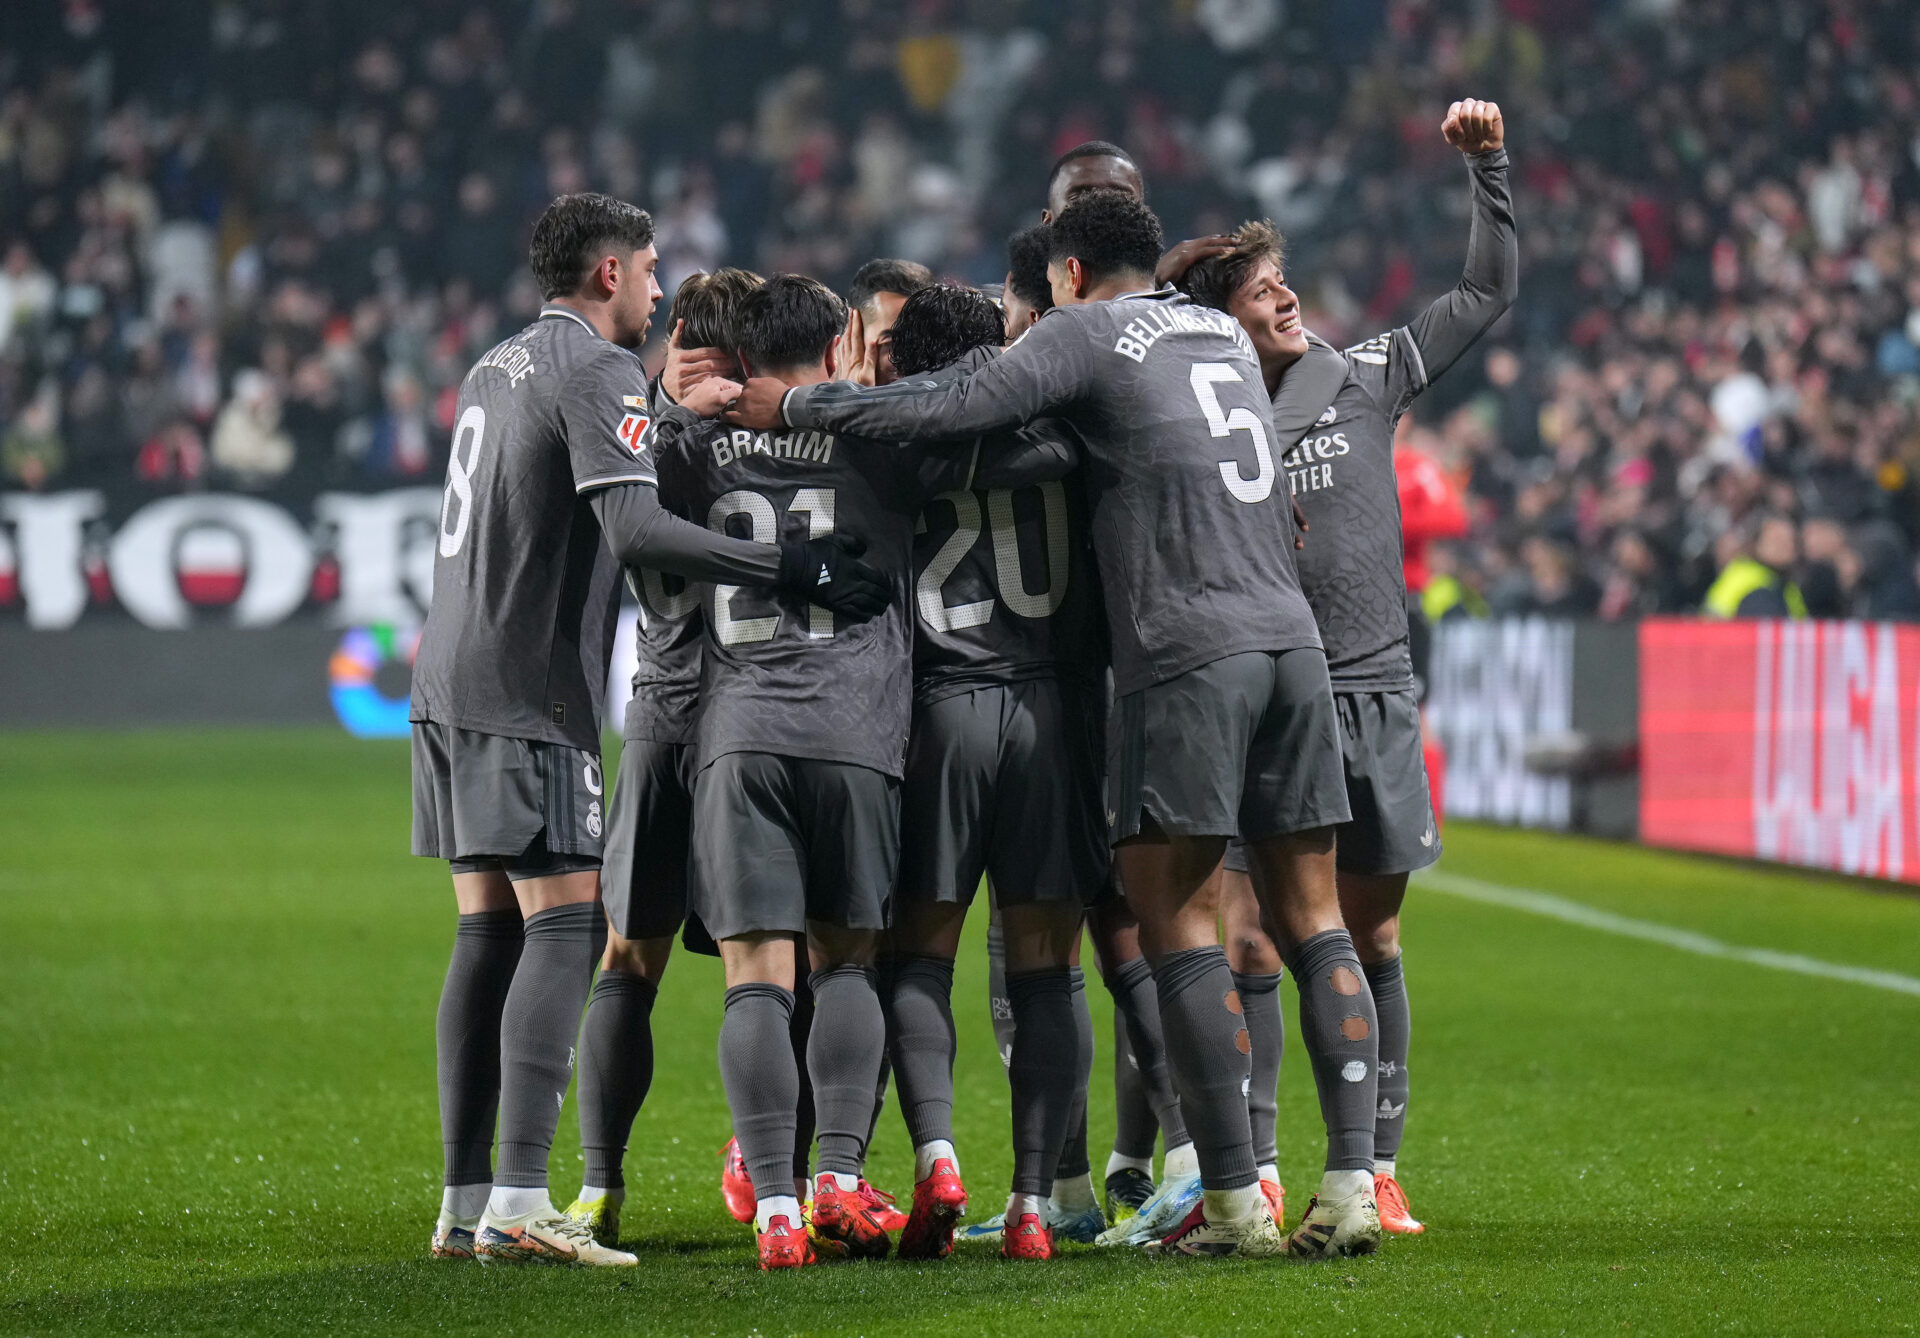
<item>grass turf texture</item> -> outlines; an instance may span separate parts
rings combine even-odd
[[[642,1263],[630,1272],[509,1271],[423,1258],[439,1192],[432,1017],[453,927],[445,870],[407,855],[406,747],[293,730],[0,736],[0,971],[11,1005],[0,1039],[0,1213],[14,1241],[0,1267],[0,1332],[551,1332],[1341,1333],[1912,1332],[1920,1323],[1920,1241],[1912,1225],[1920,1122],[1920,999],[1715,960],[1430,892],[1416,893],[1407,916],[1417,1084],[1402,1172],[1429,1235],[1390,1242],[1380,1258],[1322,1266],[1164,1261],[1078,1248],[1054,1266],[1007,1266],[980,1245],[941,1265],[849,1264],[771,1278],[755,1271],[750,1236],[723,1213],[715,1181],[728,1118],[713,1055],[722,994],[717,962],[677,957],[655,1012],[658,1071],[628,1154],[627,1243]],[[1447,833],[1449,871],[1550,892],[1742,943],[1920,974],[1920,902],[1850,884],[1580,841],[1454,825]],[[983,924],[975,922],[959,973],[958,1141],[978,1215],[996,1211],[1010,1174],[1006,1089],[985,1023]],[[1318,1176],[1318,1119],[1304,1058],[1291,1038],[1281,1095],[1282,1170],[1297,1218]],[[1107,995],[1096,985],[1095,1167],[1112,1132]],[[910,1189],[910,1150],[891,1104],[869,1170],[883,1188]],[[564,1205],[578,1181],[576,1116],[570,1101],[556,1148],[556,1201]]]

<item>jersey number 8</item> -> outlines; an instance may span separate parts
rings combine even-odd
[[[461,551],[471,525],[473,509],[473,475],[479,461],[486,419],[484,409],[476,404],[468,407],[460,416],[453,437],[440,522],[439,553],[444,557],[453,558]]]

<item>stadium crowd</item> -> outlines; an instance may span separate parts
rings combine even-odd
[[[1920,12],[1902,0],[1507,0],[1485,5],[1408,0],[1284,7],[1280,0],[1061,0],[1003,5],[572,0],[328,0],[184,0],[162,7],[65,0],[0,13],[0,487],[102,489],[117,509],[177,490],[218,487],[295,500],[316,489],[438,482],[459,378],[480,352],[536,314],[540,297],[520,262],[530,220],[553,194],[599,188],[654,210],[667,293],[692,271],[729,262],[844,281],[867,256],[899,254],[976,284],[1003,276],[1005,237],[1029,218],[1036,177],[1062,148],[1098,136],[1122,142],[1141,164],[1170,232],[1198,235],[1266,214],[1284,229],[1310,326],[1338,344],[1401,321],[1457,277],[1465,196],[1451,152],[1431,134],[1449,98],[1470,83],[1511,109],[1525,295],[1485,347],[1407,420],[1404,443],[1437,459],[1468,497],[1469,535],[1432,552],[1447,611],[1618,616],[1699,609],[1717,574],[1741,559],[1767,564],[1792,612],[1920,618]]]

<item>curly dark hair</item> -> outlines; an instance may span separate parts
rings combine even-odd
[[[1013,235],[1008,242],[1009,272],[1008,287],[1014,295],[1037,311],[1044,312],[1053,306],[1053,298],[1047,271],[1051,241],[1047,225],[1036,225]]]
[[[535,221],[529,251],[530,265],[545,300],[574,295],[603,254],[619,249],[624,257],[653,244],[655,226],[648,212],[604,194],[587,192],[556,197]]]
[[[847,323],[846,303],[816,279],[794,274],[777,274],[743,297],[736,312],[737,348],[744,365],[754,375],[812,365],[822,360]]]
[[[1223,311],[1228,310],[1231,299],[1263,260],[1270,260],[1278,271],[1284,272],[1284,239],[1270,220],[1244,222],[1234,233],[1235,248],[1224,255],[1200,261],[1190,268],[1180,285],[1197,303]]]
[[[1054,263],[1076,258],[1091,280],[1098,282],[1122,275],[1145,275],[1149,288],[1163,247],[1162,227],[1156,215],[1144,203],[1119,190],[1099,190],[1082,194],[1050,224],[1049,262]]]
[[[720,348],[732,351],[740,341],[737,317],[743,299],[765,282],[762,276],[741,268],[724,267],[710,273],[698,272],[682,282],[674,297],[667,325],[670,334],[683,319],[687,325],[679,338],[683,348]]]
[[[894,368],[901,377],[917,375],[951,365],[973,349],[985,346],[999,347],[1004,337],[1003,318],[997,306],[983,293],[974,288],[942,283],[921,289],[908,297],[888,335]]]

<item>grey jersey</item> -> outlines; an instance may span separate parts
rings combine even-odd
[[[1092,684],[1106,665],[1105,638],[1090,545],[1087,512],[1078,475],[1014,488],[977,488],[944,492],[927,503],[915,527],[913,676],[915,703],[929,703],[979,686],[1058,676]],[[951,379],[1000,355],[998,349],[980,349],[932,379]]]
[[[694,741],[698,713],[704,622],[700,609],[703,594],[697,584],[651,569],[629,569],[626,580],[637,601],[636,651],[637,662],[623,728],[623,739],[685,745]],[[649,389],[657,413],[675,407],[656,378]],[[668,505],[668,509],[688,519],[685,508]]]
[[[912,703],[910,606],[914,523],[927,498],[958,487],[1018,485],[1063,475],[1073,463],[1072,447],[1057,434],[1036,430],[1007,441],[975,442],[969,450],[936,453],[821,431],[754,432],[704,420],[676,407],[659,419],[664,499],[717,532],[762,542],[846,533],[865,541],[864,561],[888,576],[895,592],[887,612],[863,624],[848,626],[826,610],[774,592],[717,584],[705,586],[705,638],[696,741],[701,767],[730,752],[753,752],[856,764],[896,777],[902,774]]]
[[[1305,550],[1297,555],[1300,578],[1327,650],[1330,677],[1337,689],[1370,690],[1411,686],[1401,521],[1392,447],[1397,423],[1412,402],[1511,305],[1517,286],[1517,246],[1504,150],[1469,158],[1473,211],[1467,261],[1461,282],[1407,325],[1376,336],[1339,353],[1346,371],[1330,403],[1301,398],[1303,364],[1290,368],[1273,398],[1273,416],[1292,490],[1310,524]],[[1321,360],[1336,356],[1317,342],[1308,355]]]
[[[1092,514],[1093,542],[1108,616],[1116,693],[1125,694],[1237,652],[1320,646],[1310,610],[1301,592],[1291,546],[1287,488],[1272,438],[1267,395],[1252,347],[1237,322],[1168,289],[1053,310],[996,360],[948,383],[914,378],[869,391],[836,382],[789,391],[782,410],[792,425],[890,438],[953,439],[1055,414],[1075,426],[1084,442],[1083,482]]]
[[[434,593],[415,662],[410,717],[495,735],[549,741],[597,752],[611,642],[618,613],[619,564],[608,548],[587,494],[614,484],[655,482],[645,371],[635,355],[603,339],[579,314],[549,305],[535,322],[487,353],[468,373],[460,389],[434,572]]]

